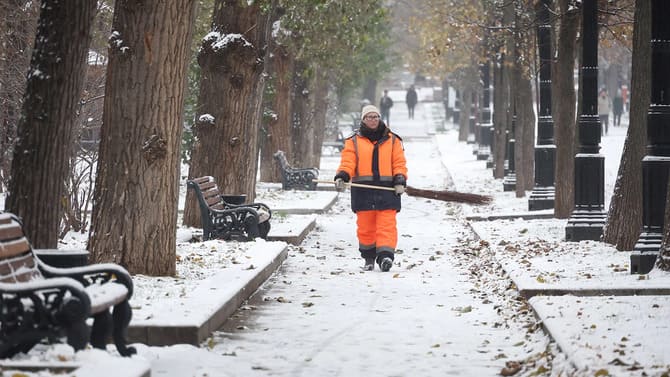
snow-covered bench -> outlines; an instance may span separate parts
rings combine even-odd
[[[111,334],[121,356],[129,356],[135,353],[135,349],[126,345],[126,331],[131,318],[131,308],[128,302],[133,290],[132,279],[125,269],[115,264],[101,264],[71,268],[57,268],[46,265],[37,257],[24,233],[19,219],[11,213],[0,213],[0,358],[6,358],[20,352],[25,352],[44,339],[53,342],[65,335],[68,344],[77,350],[84,348],[89,341],[93,347],[104,349]],[[90,330],[86,322],[89,317],[93,317],[93,326]]]
[[[194,190],[200,207],[203,232],[203,240],[218,239],[229,240],[233,239],[245,241],[259,237],[266,239],[270,229],[271,209],[263,203],[243,203],[245,196],[221,194],[215,180],[212,176],[204,176],[187,181],[187,187]]]
[[[279,150],[273,155],[278,164],[282,177],[282,190],[289,190],[293,189],[300,190],[316,190],[317,183],[313,180],[318,179],[319,171],[315,168],[294,168],[290,166],[283,151]]]

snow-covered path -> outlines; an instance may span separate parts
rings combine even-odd
[[[544,335],[528,333],[507,323],[499,298],[492,298],[484,280],[474,281],[470,277],[484,273],[476,264],[469,264],[465,251],[472,252],[473,235],[463,220],[458,205],[405,196],[399,217],[399,251],[391,272],[363,272],[357,249],[354,214],[349,210],[349,194],[344,192],[333,211],[318,218],[317,228],[300,247],[293,247],[284,265],[244,307],[207,344],[211,352],[200,360],[177,361],[164,353],[162,359],[152,361],[152,374],[159,376],[428,376],[460,375],[467,376],[496,376],[507,361],[524,359],[530,354],[543,351],[548,341]],[[437,148],[431,138],[417,139],[405,142],[411,185],[424,188],[443,188],[448,178]],[[425,118],[402,122],[402,111],[396,111],[397,128],[423,129]],[[179,346],[171,348],[171,353],[179,354]],[[338,157],[332,157],[331,164],[336,164]]]

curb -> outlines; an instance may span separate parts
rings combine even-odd
[[[284,247],[270,262],[245,282],[241,289],[224,302],[209,318],[200,323],[192,325],[153,325],[149,324],[143,325],[129,325],[128,334],[129,343],[143,343],[150,346],[163,346],[184,343],[197,346],[207,338],[214,331],[219,329],[223,324],[240,306],[246,300],[269,278],[288,256],[288,247]],[[207,280],[216,278],[215,276]]]
[[[316,218],[312,218],[299,234],[272,234],[272,229],[267,237],[268,241],[282,241],[294,245],[299,246],[309,233],[315,228],[316,224]]]

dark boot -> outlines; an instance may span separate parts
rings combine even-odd
[[[364,258],[365,262],[363,268],[364,271],[370,271],[374,270],[375,259],[376,255],[376,249],[372,248],[373,249],[367,249],[359,248],[360,254],[361,252],[361,257]]]
[[[375,258],[373,257],[369,258],[365,258],[365,262],[363,268],[364,271],[372,271],[374,270]]]
[[[387,257],[383,257],[385,258],[382,258],[380,262],[379,261],[380,269],[384,272],[385,272],[389,271],[392,266],[392,262],[391,258]]]
[[[389,271],[392,266],[394,258],[394,254],[393,250],[385,247],[380,250],[377,250],[376,260],[379,265],[380,269],[384,272]]]

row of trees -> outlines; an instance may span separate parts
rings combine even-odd
[[[416,17],[410,27],[419,35],[419,47],[407,57],[415,69],[425,71],[444,78],[461,92],[461,139],[465,140],[472,95],[482,91],[477,65],[493,61],[495,147],[492,151],[495,163],[494,177],[503,178],[506,137],[515,138],[516,192],[519,198],[534,187],[534,175],[535,113],[531,107],[533,103],[532,83],[538,79],[540,68],[538,56],[536,8],[543,2],[529,0],[423,0],[419,13],[427,17]],[[599,1],[599,24],[600,28],[599,59],[602,86],[612,91],[622,84],[622,77],[631,78],[630,125],[602,239],[622,250],[632,250],[642,227],[642,188],[641,161],[645,154],[647,114],[650,100],[650,58],[651,14],[649,1],[620,0],[616,1]],[[555,217],[568,219],[574,207],[574,158],[578,145],[577,115],[582,110],[577,108],[579,92],[575,90],[574,72],[581,67],[580,44],[581,2],[573,0],[553,0],[551,5],[552,43],[552,110],[556,150],[555,191]],[[669,235],[666,219],[666,240]]]
[[[260,154],[261,177],[265,180],[278,180],[271,154],[281,148],[298,166],[318,166],[328,108],[339,104],[326,101],[335,94],[341,98],[390,68],[383,52],[388,45],[388,14],[381,1],[275,0],[178,0],[71,2],[43,0],[38,10],[31,1],[0,0],[0,9],[18,16],[0,24],[1,100],[9,104],[0,121],[2,179],[7,188],[6,210],[19,214],[35,247],[57,247],[60,224],[69,207],[68,182],[72,182],[73,156],[80,125],[96,121],[90,109],[83,111],[82,104],[102,103],[100,131],[88,248],[93,262],[116,262],[135,273],[172,276],[175,272],[177,209],[181,156],[190,156],[188,176],[214,175],[227,192],[245,194],[253,201]],[[197,223],[196,203],[189,195],[184,216],[187,226]],[[187,151],[182,147],[184,124],[193,132]],[[92,50],[103,64],[92,68],[87,62]],[[84,78],[99,77],[102,71],[104,85],[94,86]],[[107,35],[107,48],[99,48],[100,34]],[[4,67],[19,67],[12,74]]]

